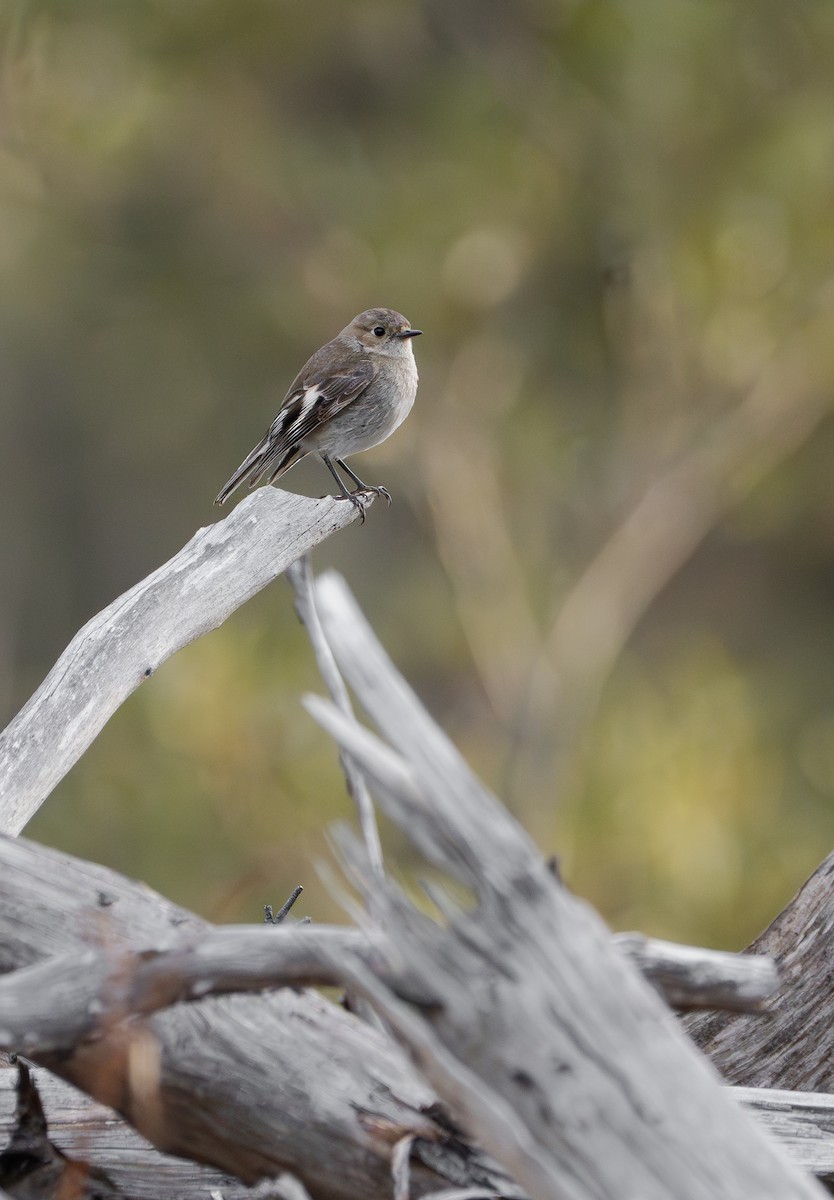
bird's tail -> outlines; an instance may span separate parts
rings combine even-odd
[[[213,502],[217,505],[223,505],[227,499],[243,481],[248,479],[248,487],[253,488],[266,472],[271,469],[269,481],[271,483],[292,465],[303,453],[297,448],[291,448],[277,464],[273,438],[269,429],[261,441],[247,456],[223,487]]]
[[[251,483],[260,475],[262,464],[268,448],[268,432],[261,441],[247,456],[225,484],[214,501],[215,505],[222,505],[225,501],[236,489],[247,476],[252,476]]]

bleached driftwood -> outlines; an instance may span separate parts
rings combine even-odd
[[[332,650],[323,632],[316,607],[315,592],[310,555],[305,555],[288,568],[287,574],[296,596],[295,606],[297,615],[306,629],[315,654],[320,673],[332,700],[346,715],[352,715],[352,708],[347,689],[336,665]],[[372,799],[365,778],[348,756],[340,755],[341,763],[349,793],[355,804],[366,848],[370,868],[380,880],[384,875],[382,852]]]
[[[732,1092],[782,1146],[790,1158],[834,1191],[834,1095],[763,1088],[734,1087]]]
[[[698,1045],[711,1057],[727,1080],[744,1086],[834,1092],[834,991],[830,966],[834,955],[834,852],[820,864],[786,908],[749,947],[750,952],[771,955],[779,969],[781,984],[769,1003],[767,1020],[759,1024],[740,1015],[694,1014],[686,1018],[686,1028]]]
[[[106,1172],[121,1193],[135,1200],[160,1200],[164,1197],[174,1197],[178,1200],[206,1200],[214,1191],[227,1200],[252,1200],[252,1191],[228,1175],[192,1162],[160,1153],[111,1109],[100,1104],[43,1068],[34,1068],[33,1075],[48,1115],[50,1138],[71,1158],[84,1160]],[[735,1088],[734,1094],[781,1144],[795,1164],[830,1185],[834,1184],[834,1096],[751,1088]],[[13,1126],[16,1070],[0,1068],[0,1147]]]
[[[0,1029],[7,1044],[39,1057],[103,1098],[132,1094],[130,1055],[124,1053],[125,1022],[187,998],[308,980],[332,983],[343,977],[337,961],[346,953],[359,955],[383,974],[389,970],[372,936],[353,929],[241,927],[213,929],[152,893],[92,864],[84,864],[21,839],[0,838],[0,943],[4,968],[46,953],[42,963],[10,971],[0,979]],[[212,1115],[216,1122],[212,1160],[230,1170],[244,1171],[251,1162],[252,1144],[239,1130],[252,1128],[249,1105],[264,1102],[263,1091],[268,1088],[274,1109],[293,1102],[286,1090],[289,1057],[294,1082],[307,1055],[311,1061],[305,1084],[308,1110],[315,1110],[334,1083],[333,1072],[322,1073],[313,1066],[326,1041],[326,1026],[318,1038],[309,1036],[306,997],[295,997],[300,1034],[276,1056],[271,1032],[275,1013],[265,997],[263,1016],[241,1032],[237,1004],[199,1014],[179,1008],[147,1030],[133,1021],[134,1035],[148,1034],[167,1067],[155,1105],[165,1116],[159,1145],[202,1156]],[[185,1196],[221,1177],[163,1156],[157,1163],[152,1148],[94,1105],[84,1114],[76,1093],[51,1088],[45,1094],[53,1139],[69,1154],[80,1154],[124,1184],[130,1195],[164,1196],[161,1185],[169,1182],[176,1196]],[[415,1137],[414,1156],[430,1153],[448,1182],[484,1185],[486,1168],[478,1156],[463,1160],[441,1145],[446,1134],[428,1115],[438,1098],[427,1093],[422,1113],[399,1111],[397,1124],[375,1105],[371,1128],[380,1132],[383,1169],[392,1137]],[[365,1046],[361,1038],[337,1056],[344,1064],[343,1078],[351,1080],[351,1102],[361,1107]],[[303,1147],[294,1146],[293,1166],[312,1184],[298,1156],[327,1154],[321,1139],[332,1136],[332,1123],[308,1129]],[[387,1087],[402,1096],[414,1088],[410,1069],[391,1044]],[[291,1151],[280,1132],[273,1142],[256,1122],[253,1134],[263,1139],[260,1150],[276,1171]],[[366,1131],[359,1122],[354,1128],[356,1159],[367,1163]],[[197,1020],[209,1045],[184,1037]],[[251,1074],[268,1071],[264,1084],[253,1088]],[[91,1039],[98,1051],[90,1064],[85,1039]],[[329,1033],[341,1038],[341,1012]],[[168,1107],[168,1091],[179,1094],[177,1107]],[[94,1136],[89,1132],[97,1120],[107,1126]],[[1,1126],[10,1126],[11,1098]],[[510,1184],[492,1174],[491,1187]],[[258,1051],[269,1052],[269,1061],[258,1063]],[[224,1134],[230,1118],[232,1136]]]
[[[469,912],[451,910],[445,926],[426,919],[390,887],[385,889],[387,950],[434,994],[417,1012],[357,961],[351,983],[393,1028],[458,1121],[501,1161],[532,1196],[553,1196],[732,1197],[746,1195],[786,1197],[817,1193],[811,1183],[791,1168],[718,1085],[718,1079],[693,1049],[649,987],[616,950],[598,916],[559,884],[527,836],[478,781],[394,669],[340,579],[325,576],[318,588],[319,615],[340,667],[384,742],[325,701],[310,699],[309,709],[364,770],[385,810],[427,860],[472,892],[476,902]]]
[[[397,981],[379,938],[349,928],[305,925],[272,930],[264,926],[227,926],[169,938],[166,946],[147,947],[140,952],[112,947],[76,949],[31,966],[19,968],[0,979],[0,1042],[20,1052],[41,1056],[71,1052],[102,1025],[137,1016],[148,1016],[180,1002],[286,986],[342,986],[348,981],[340,966],[346,954],[359,957],[379,975]],[[685,1000],[687,1007],[724,1000],[737,1009],[742,995],[748,1007],[762,1008],[761,980],[772,988],[772,965],[768,959],[736,956],[661,943],[662,950],[654,951],[647,938],[634,964],[647,976],[667,977],[671,960],[686,964],[672,976],[673,1001]],[[632,958],[631,934],[625,942],[615,935],[613,944]],[[413,999],[419,994],[419,985],[414,984]]]
[[[358,519],[358,508],[330,497],[316,500],[268,487],[260,489],[239,503],[225,519],[200,530],[175,556],[95,616],[76,635],[35,694],[0,736],[0,832],[18,833],[65,774],[87,748],[122,702],[173,653],[220,624],[239,606],[283,572],[288,565],[332,533]]]
[[[749,952],[742,954],[705,950],[647,937],[638,933],[614,934],[614,940],[620,950],[625,953],[672,1007],[683,1009],[701,1009],[748,1012],[762,1012],[779,986],[779,972],[773,960],[766,955]]]
[[[359,699],[391,744],[382,744],[344,712],[318,702],[313,706],[425,856],[472,891],[478,903],[467,913],[450,907],[445,926],[420,915],[377,879],[374,907],[386,920],[371,949],[344,941],[329,945],[326,968],[379,1011],[423,1070],[423,1079],[388,1035],[315,995],[288,989],[250,996],[209,996],[230,982],[192,972],[181,995],[206,997],[147,1016],[134,1014],[113,964],[207,940],[213,936],[206,924],[102,869],[41,851],[5,839],[0,885],[18,904],[0,904],[0,970],[15,971],[2,990],[9,1026],[27,1000],[36,1058],[101,1101],[117,1108],[160,1149],[181,1153],[250,1182],[291,1169],[316,1197],[356,1200],[396,1189],[417,1196],[446,1184],[514,1197],[520,1184],[536,1197],[639,1195],[800,1197],[818,1194],[740,1112],[676,1028],[671,1017],[588,908],[561,887],[521,830],[477,782],[389,664],[350,600],[333,581],[324,588],[324,629]],[[265,492],[252,497],[86,627],[0,742],[7,769],[6,806],[18,823],[77,758],[119,702],[168,654],[220,620],[315,540],[354,515],[349,506]],[[178,978],[162,969],[145,993],[143,1013],[177,997]],[[301,517],[331,515],[294,543],[287,533],[290,508],[300,504]],[[504,1165],[502,1170],[449,1123],[446,1109]],[[52,1006],[35,1000],[49,973],[63,981]],[[105,989],[90,1007],[83,989],[89,977]],[[69,1039],[60,1022],[87,1005]],[[345,852],[362,872],[366,857],[344,841]],[[258,971],[246,962],[239,983],[250,987]],[[276,523],[259,521],[259,503]],[[284,559],[273,540],[283,530]]]
[[[207,1200],[212,1193],[221,1194],[224,1200],[251,1200],[251,1191],[233,1177],[186,1160],[161,1154],[111,1109],[94,1101],[45,1069],[34,1067],[32,1074],[47,1115],[49,1139],[72,1160],[85,1162],[105,1173],[123,1196],[136,1200]],[[13,1129],[17,1070],[0,1063],[0,1150]]]
[[[105,1007],[94,1027],[56,1039],[64,1048],[35,1055],[44,1066],[104,1104],[117,1109],[159,1150],[193,1159],[250,1183],[288,1170],[299,1177],[314,1197],[336,1200],[363,1200],[390,1194],[393,1146],[404,1138],[412,1139],[412,1195],[448,1186],[481,1186],[494,1195],[517,1196],[518,1188],[485,1156],[456,1137],[434,1115],[439,1099],[389,1037],[317,994],[286,988],[266,994],[210,997],[198,1003],[176,1005],[146,1019]],[[67,954],[78,956],[77,970],[66,979],[81,989],[90,964],[83,957],[94,946],[113,956],[199,942],[212,927],[145,887],[106,869],[19,839],[0,837],[0,973],[9,972],[4,985],[52,960],[66,965]],[[33,1028],[50,1007],[46,998],[32,1005]],[[53,992],[56,1030],[63,993]],[[257,930],[267,936],[282,936],[280,927]]]

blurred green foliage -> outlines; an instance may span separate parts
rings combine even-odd
[[[0,696],[11,718],[79,626],[215,518],[211,497],[263,430],[305,356],[368,304],[396,306],[427,333],[416,346],[422,379],[417,408],[399,434],[356,467],[392,489],[396,503],[321,547],[314,566],[341,569],[399,666],[481,775],[508,800],[547,853],[558,851],[567,879],[617,926],[735,947],[756,934],[830,847],[834,793],[834,423],[834,7],[826,0],[520,0],[326,0],[314,5],[265,0],[9,2],[0,9],[0,393],[5,516],[0,533]],[[117,867],[216,919],[254,920],[301,880],[308,912],[330,919],[340,911],[316,873],[331,820],[351,816],[332,747],[299,707],[299,695],[320,685],[283,581],[169,663],[126,704],[30,826],[30,835]],[[318,495],[329,486],[321,465],[301,464],[284,483]],[[419,870],[394,830],[385,843],[406,877]]]

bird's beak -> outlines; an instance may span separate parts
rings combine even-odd
[[[397,333],[397,337],[401,339],[409,339],[421,335],[423,331],[416,329],[407,329]]]

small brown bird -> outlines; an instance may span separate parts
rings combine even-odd
[[[334,339],[315,352],[296,377],[269,429],[221,490],[214,503],[222,504],[245,479],[251,489],[266,475],[270,484],[308,453],[317,452],[339,486],[340,496],[354,504],[365,517],[361,492],[383,495],[390,505],[391,497],[386,488],[365,484],[344,461],[346,456],[369,449],[383,441],[400,425],[412,408],[419,380],[411,340],[422,332],[413,328],[402,314],[387,308],[373,308],[358,315]],[[353,492],[348,491],[335,466],[339,466],[357,486]]]

